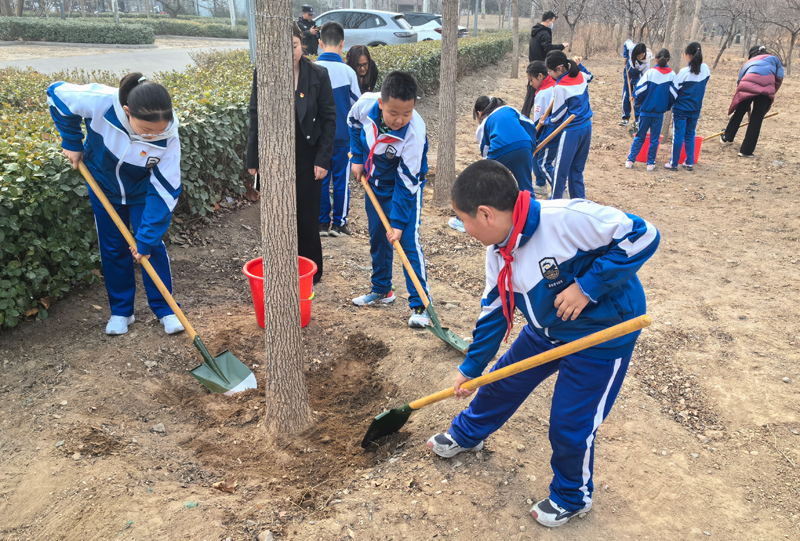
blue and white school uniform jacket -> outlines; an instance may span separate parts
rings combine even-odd
[[[334,147],[350,147],[350,136],[347,121],[349,111],[361,95],[357,77],[353,69],[343,61],[340,55],[335,53],[325,52],[318,57],[315,63],[326,68],[330,78],[334,97],[336,112],[336,133],[334,143]]]
[[[670,67],[654,67],[646,72],[643,78],[638,82],[634,91],[636,104],[640,109],[640,116],[644,116],[657,117],[661,116],[672,107],[673,100],[672,85],[676,75]]]
[[[591,83],[594,77],[592,73],[588,71],[588,69],[581,63],[579,63],[578,66],[580,71],[584,74],[584,78],[587,84]]]
[[[364,93],[351,109],[348,116],[348,125],[350,130],[351,162],[357,164],[365,164],[375,142],[380,140],[375,147],[371,169],[367,171],[369,182],[377,192],[392,193],[392,208],[389,218],[393,228],[403,229],[405,225],[416,219],[416,200],[417,192],[424,184],[428,169],[427,156],[428,144],[425,123],[415,108],[410,122],[402,128],[379,136],[380,110],[378,100],[380,93]]]
[[[646,313],[646,304],[644,291],[636,273],[655,251],[660,241],[659,233],[653,225],[636,216],[582,199],[539,201],[532,197],[526,223],[513,251],[512,274],[515,306],[521,310],[531,329],[554,346],[573,341]],[[478,377],[496,354],[507,330],[507,324],[497,286],[498,276],[505,263],[496,244],[486,250],[486,285],[481,304],[481,312],[473,333],[473,341],[458,371],[470,378]],[[575,320],[561,321],[554,306],[556,296],[575,281],[591,301]],[[598,345],[583,351],[585,355],[600,359],[614,359],[631,355],[638,333],[633,333]]]
[[[646,55],[644,60],[640,61],[632,57],[631,53],[636,44],[628,38],[623,45],[623,56],[627,61],[627,70],[632,84],[639,80],[642,75],[651,68],[652,53],[650,49],[646,49]]]
[[[576,131],[591,126],[591,119],[593,115],[589,102],[588,85],[583,73],[579,72],[574,78],[567,73],[561,76],[557,81],[553,91],[553,108],[550,116],[545,122],[545,126],[551,129],[557,127],[568,117],[574,114],[575,118],[563,131]]]
[[[525,148],[531,150],[536,139],[536,131],[535,124],[528,118],[512,107],[508,106],[501,106],[493,111],[483,119],[476,131],[476,137],[481,150],[481,154],[484,158],[495,159],[512,151]]]
[[[138,254],[149,255],[152,247],[159,244],[170,223],[172,213],[181,192],[181,150],[178,134],[178,117],[175,113],[165,133],[151,140],[145,140],[135,134],[119,101],[118,89],[98,84],[78,85],[57,81],[47,89],[48,101],[51,115],[62,138],[62,148],[73,151],[83,151],[85,164],[112,203],[126,205],[146,205],[136,237]],[[86,127],[86,143],[80,126],[84,119]]]
[[[548,75],[542,82],[537,90],[534,98],[533,117],[533,123],[537,124],[548,108],[553,98],[553,90],[556,84],[555,80]]]
[[[674,101],[673,106],[673,114],[685,117],[698,118],[701,110],[707,83],[710,77],[710,70],[704,62],[701,66],[699,75],[691,72],[688,66],[680,70],[673,81],[671,89]]]

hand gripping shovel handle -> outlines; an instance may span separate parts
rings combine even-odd
[[[571,115],[557,128],[541,143],[537,146],[533,153],[535,155],[566,128],[566,126],[570,124],[575,117],[575,114]]]
[[[471,380],[462,385],[463,389],[473,390],[488,384],[578,352],[630,333],[638,331],[651,324],[651,319],[649,315],[643,315],[638,317],[542,353]],[[421,408],[454,396],[454,388],[447,389],[409,403],[409,407],[413,410],[417,410]]]
[[[410,263],[399,241],[395,241],[393,245],[410,277],[426,309],[429,307],[429,299]],[[367,194],[386,229],[387,233],[393,233],[393,229],[367,180],[367,176],[362,173],[360,180]]]
[[[79,169],[92,190],[127,241],[132,248],[136,249],[137,245],[135,239],[129,230],[122,221],[115,209],[97,184],[95,180],[83,161],[79,161]],[[170,307],[183,325],[191,340],[195,339],[197,333],[189,322],[147,258],[143,258],[139,261],[166,300]]]
[[[545,112],[542,116],[537,124],[536,129],[537,133],[540,131],[551,112],[554,104],[554,99],[553,99]]]
[[[719,136],[725,133],[725,130],[718,132],[709,136],[703,138],[702,141],[705,142],[705,141]],[[779,114],[779,112],[773,112],[768,114],[763,117],[765,119]],[[750,123],[749,119],[748,121],[741,124],[739,128],[746,126]]]

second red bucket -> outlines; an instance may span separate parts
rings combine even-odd
[[[298,255],[299,273],[299,287],[301,311],[301,327],[307,326],[311,317],[311,305],[314,294],[313,289],[313,278],[317,271],[317,265],[311,260]],[[261,328],[265,328],[264,315],[263,274],[263,263],[261,257],[247,262],[244,266],[243,273],[248,277],[257,323]]]

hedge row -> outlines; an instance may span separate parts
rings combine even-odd
[[[7,68],[0,71],[0,327],[12,327],[27,316],[47,317],[48,297],[62,297],[73,284],[94,280],[92,272],[98,265],[95,232],[85,184],[79,173],[73,171],[60,152],[60,139],[47,110],[45,90],[52,81],[61,80],[82,84],[92,81],[114,86],[118,82],[111,72],[85,72],[76,70],[48,75]],[[195,56],[198,66],[182,72],[161,73],[154,78],[166,86],[171,93],[180,122],[183,191],[176,213],[205,216],[213,211],[214,204],[226,194],[241,194],[246,173],[244,161],[252,69],[247,51],[201,53]],[[382,75],[394,69],[407,69],[416,74],[425,93],[437,87],[440,47],[436,42],[421,43],[377,48],[372,51]],[[463,72],[495,62],[511,48],[510,34],[492,37],[466,38],[459,40],[459,64]]]
[[[154,14],[149,15],[151,20],[164,20],[181,21],[185,20],[213,24],[226,24],[230,27],[230,17],[208,17],[189,15],[180,15],[176,18],[172,18],[168,15],[164,14]],[[120,19],[147,19],[146,13],[119,13]],[[109,12],[104,12],[87,16],[87,18],[113,18],[113,13]],[[247,18],[238,16],[237,15],[236,24],[239,25],[247,26]],[[73,14],[72,18],[81,16]]]
[[[0,17],[0,41],[37,41],[79,43],[118,44],[154,44],[154,31],[152,27],[144,24],[122,24],[118,25],[100,24],[96,21],[80,20],[40,19],[13,17]]]

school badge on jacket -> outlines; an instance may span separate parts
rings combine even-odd
[[[548,282],[545,286],[549,289],[560,286],[564,283],[564,279],[557,280],[561,273],[555,258],[551,257],[547,257],[540,260],[539,265],[542,275]]]

